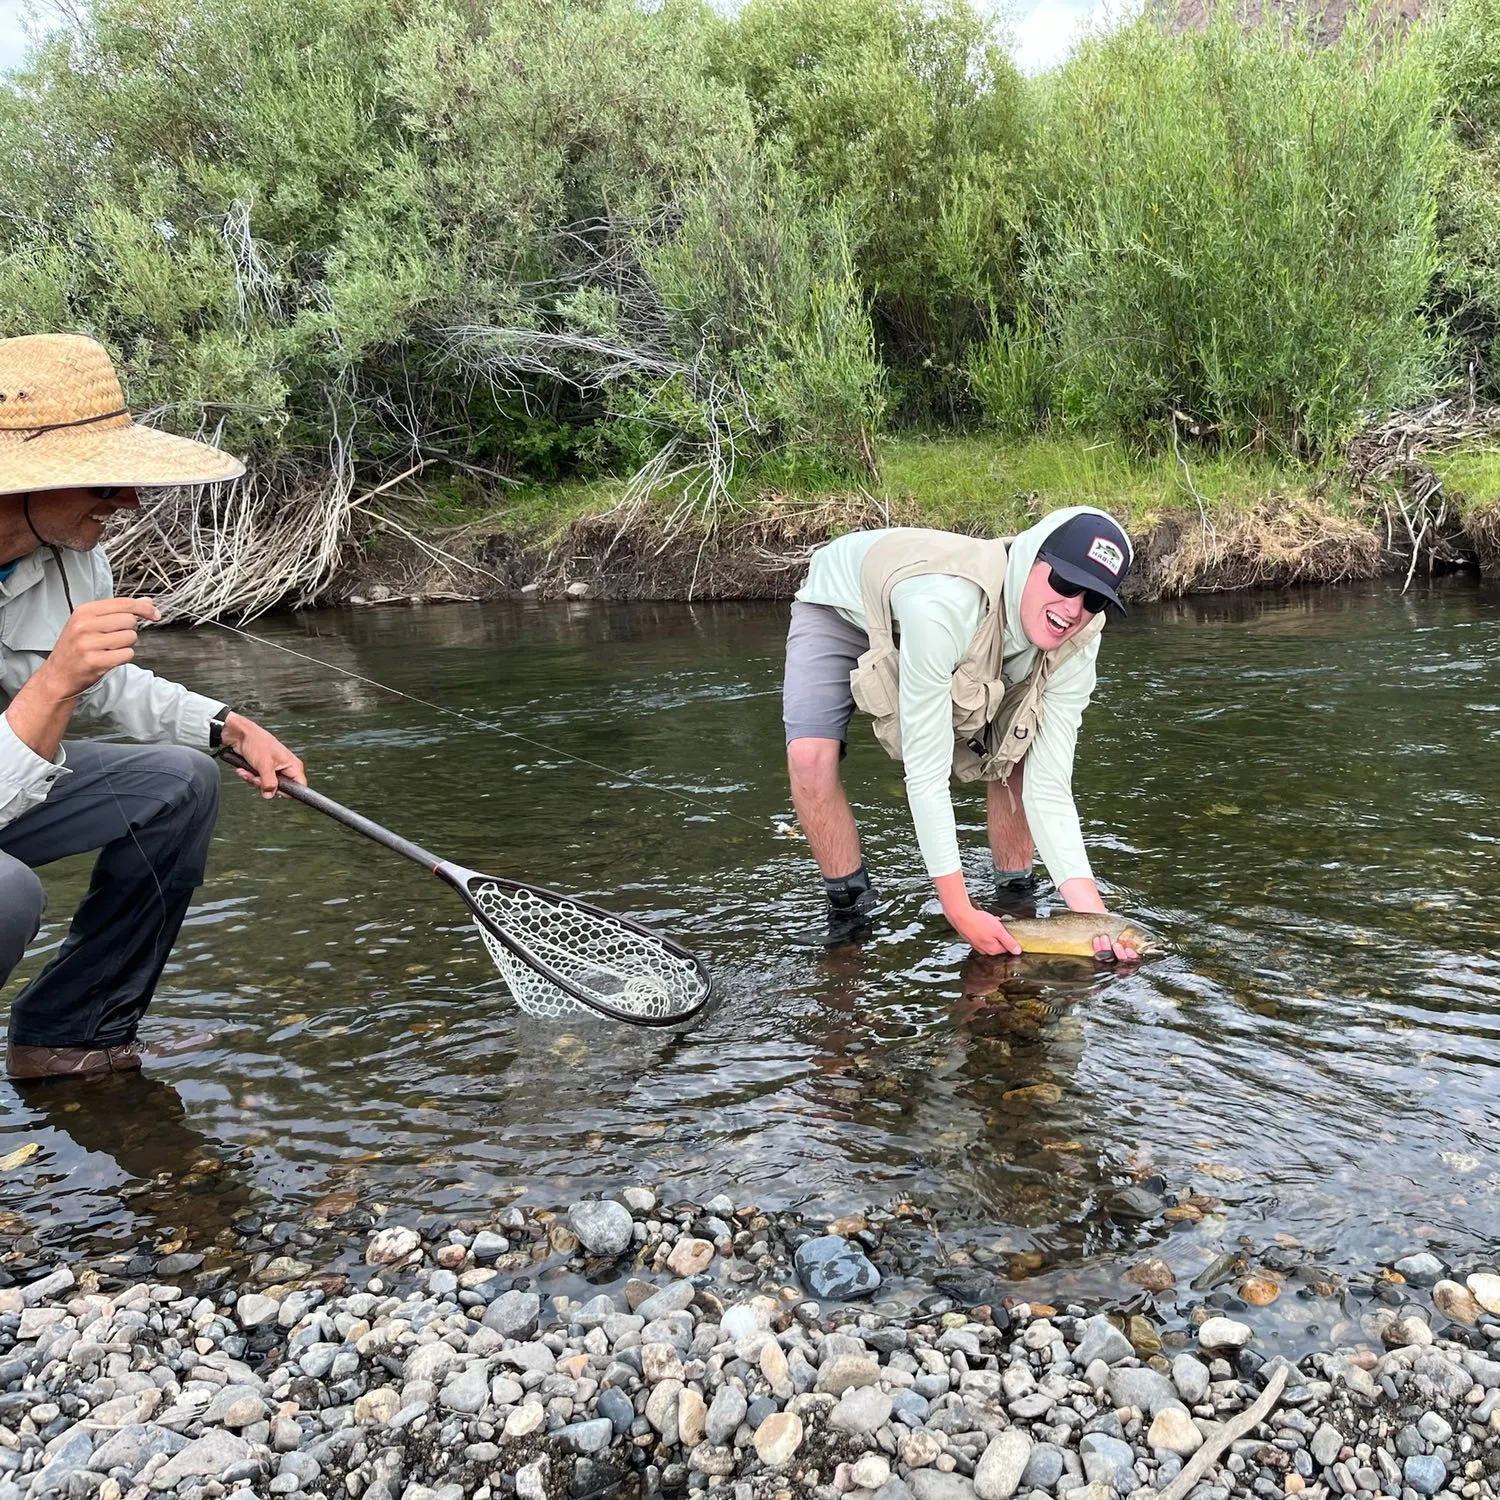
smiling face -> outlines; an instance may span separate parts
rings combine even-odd
[[[1057,593],[1050,584],[1051,565],[1039,560],[1032,566],[1023,590],[1020,607],[1020,615],[1023,632],[1031,644],[1045,651],[1054,650],[1088,624],[1094,616],[1085,608],[1082,595],[1067,597]]]
[[[110,489],[92,488],[61,489],[35,493],[30,496],[29,513],[32,527],[44,543],[71,550],[87,551],[97,546],[103,537],[110,519],[117,511],[138,509],[140,503],[135,488],[119,487]],[[21,497],[12,497],[19,505]]]

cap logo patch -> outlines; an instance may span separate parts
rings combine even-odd
[[[1088,558],[1100,565],[1116,577],[1120,575],[1125,563],[1125,557],[1119,546],[1107,537],[1095,536],[1092,541],[1088,550]]]

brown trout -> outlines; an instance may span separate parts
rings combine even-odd
[[[1069,911],[1043,919],[1002,919],[1026,954],[1059,955],[1092,958],[1094,954],[1094,937],[1102,933],[1134,949],[1142,958],[1159,956],[1163,950],[1153,937],[1137,924],[1125,918],[1110,913],[1083,913]]]

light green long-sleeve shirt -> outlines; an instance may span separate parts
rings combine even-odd
[[[950,787],[953,746],[951,680],[954,667],[968,648],[984,614],[984,594],[974,583],[947,575],[933,574],[907,579],[891,590],[892,615],[899,627],[900,673],[900,724],[908,802],[927,871],[934,879],[960,870],[961,864]],[[1041,728],[1024,762],[1023,806],[1041,858],[1055,883],[1092,876],[1070,784],[1078,731],[1096,681],[1097,636],[1051,675],[1044,690]],[[797,600],[832,607],[857,628],[868,630],[859,575],[866,555],[886,530],[852,533],[816,550]],[[1004,678],[1009,685],[1023,680],[1038,655],[1019,625],[1020,594],[1045,537],[1082,508],[1055,512],[1017,537],[1010,548],[1005,584]]]

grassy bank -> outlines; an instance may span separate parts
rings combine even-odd
[[[1159,598],[1193,591],[1370,577],[1381,568],[1384,533],[1377,514],[1338,470],[1293,465],[1250,456],[1136,457],[1120,442],[1055,437],[1009,440],[991,435],[943,439],[891,438],[876,450],[880,481],[860,486],[748,486],[717,511],[712,528],[675,519],[671,495],[628,506],[624,482],[605,481],[472,495],[467,507],[415,497],[398,524],[424,539],[426,552],[393,530],[351,573],[343,591],[361,598],[491,594],[525,588],[549,597],[581,583],[595,596],[644,598],[777,597],[792,591],[809,548],[847,529],[884,524],[921,525],[984,534],[1013,534],[1054,508],[1096,504],[1119,518],[1136,541],[1140,562],[1130,590],[1136,598]]]

